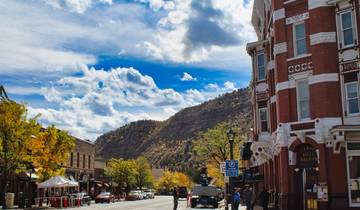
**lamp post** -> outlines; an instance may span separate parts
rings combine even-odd
[[[230,146],[230,160],[234,160],[233,150],[234,144],[235,134],[233,130],[231,129],[230,128],[227,132],[227,136]],[[233,191],[234,193],[233,184],[233,177],[229,177],[229,191],[231,198],[230,196],[230,201],[232,210],[234,210],[233,199]]]

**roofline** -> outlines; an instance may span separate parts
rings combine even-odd
[[[267,44],[268,42],[268,40],[266,39],[262,40],[261,40],[254,42],[247,43],[246,48],[247,52],[248,52],[249,55],[251,53],[249,52],[255,48],[260,45]]]

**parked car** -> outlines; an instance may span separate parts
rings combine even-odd
[[[179,198],[187,198],[188,194],[187,189],[184,185],[183,187],[179,187],[178,190]]]
[[[147,196],[146,192],[142,190],[140,192],[142,196],[142,199],[148,199]]]
[[[139,192],[140,191],[133,190],[129,192],[126,198],[126,200],[130,201],[139,200],[140,200],[142,196],[141,195]]]
[[[146,199],[154,199],[155,197],[155,191],[152,189],[147,189],[143,191],[146,193]]]
[[[215,208],[219,207],[218,206],[218,202],[220,201],[220,197],[219,196],[221,192],[221,190],[214,186],[194,186],[193,188],[191,200],[191,208],[195,208],[198,204],[205,205],[203,206],[211,205]]]
[[[72,195],[77,201],[80,197],[81,202],[80,202],[82,206],[86,204],[86,205],[90,205],[91,203],[91,197],[86,193],[84,192],[80,192],[82,193],[76,193]]]
[[[107,203],[114,202],[115,200],[114,195],[113,195],[109,192],[101,192],[100,194],[96,196],[95,201],[95,203],[102,203],[106,202]]]

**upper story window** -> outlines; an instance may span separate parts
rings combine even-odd
[[[309,85],[307,80],[302,80],[297,82],[297,98],[298,116],[299,120],[308,119],[310,118],[310,104],[309,89]]]
[[[352,83],[347,83],[345,84],[346,90],[346,99],[348,114],[350,115],[359,113],[359,91],[358,82],[350,82]]]
[[[345,47],[353,45],[355,41],[354,37],[354,32],[353,28],[354,28],[352,11],[348,11],[340,14],[341,24],[341,32],[342,42],[342,46]]]
[[[80,155],[78,151],[77,154],[77,168],[80,168]]]
[[[294,24],[294,55],[297,56],[302,55],[307,53],[306,41],[305,24],[303,21],[302,23],[300,23]]]
[[[258,80],[264,80],[265,78],[265,57],[264,52],[261,52],[257,54],[257,74]]]
[[[259,112],[260,126],[260,131],[263,132],[268,132],[268,116],[267,107],[262,107],[264,108],[259,108]]]
[[[74,166],[73,165],[73,152],[71,152],[70,157],[70,167]]]

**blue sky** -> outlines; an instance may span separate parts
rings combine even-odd
[[[143,119],[163,120],[185,107],[196,105],[219,95],[248,85],[250,77],[250,60],[245,51],[246,42],[257,40],[250,23],[252,0],[2,0],[0,4],[0,84],[4,85],[11,98],[27,104],[30,116],[41,113],[40,122],[46,125],[53,124],[77,137],[95,140],[97,136],[133,121]]]

